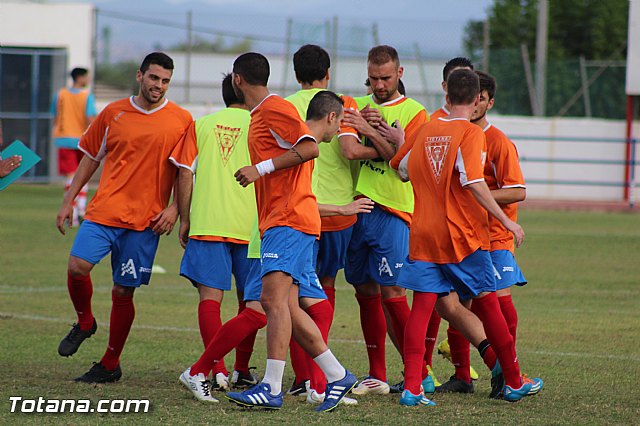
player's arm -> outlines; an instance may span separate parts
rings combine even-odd
[[[176,172],[173,188],[173,200],[171,204],[151,219],[152,230],[155,234],[162,235],[164,234],[169,235],[174,227],[178,217],[178,204],[177,200],[178,184],[178,175]]]
[[[71,227],[73,216],[73,208],[72,204],[74,199],[76,198],[83,186],[87,184],[101,163],[92,159],[87,155],[85,153],[79,164],[76,172],[73,178],[69,189],[65,194],[62,204],[57,216],[56,225],[59,231],[64,235],[65,233],[65,221],[68,221],[69,227]]]
[[[359,198],[351,203],[344,205],[318,204],[318,207],[321,217],[338,216],[349,216],[361,213],[371,213],[375,203],[371,200],[367,198]]]
[[[340,135],[339,140],[341,152],[344,157],[349,160],[357,160],[374,159],[380,157],[380,155],[374,147],[369,147],[361,144],[357,137],[350,135]]]
[[[192,198],[193,184],[193,172],[189,169],[184,167],[180,167],[178,177],[178,208],[180,219],[179,240],[182,247],[186,249],[190,227],[190,207]]]
[[[319,150],[316,141],[309,137],[301,140],[284,153],[279,156],[266,160],[254,165],[242,167],[234,175],[237,181],[244,187],[245,187],[259,179],[260,177],[278,170],[294,167],[305,162],[317,158],[319,154]]]
[[[504,136],[493,141],[495,152],[492,162],[496,180],[500,188],[491,191],[494,198],[499,204],[509,204],[523,201],[526,197],[526,189],[523,174],[520,167],[517,149],[513,142]]]
[[[389,161],[395,155],[397,147],[391,144],[373,127],[366,121],[358,111],[349,109],[345,109],[345,116],[342,122],[346,125],[354,128],[363,136],[367,137],[372,143],[374,148],[385,161]]]
[[[490,190],[493,197],[498,204],[510,204],[520,202],[525,200],[526,196],[526,189],[523,187],[515,187],[511,188],[501,188],[494,190]]]

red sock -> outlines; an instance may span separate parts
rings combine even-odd
[[[516,343],[516,335],[518,320],[518,315],[512,299],[512,295],[506,295],[504,296],[498,297],[500,308],[507,323],[509,330],[514,342],[514,346]]]
[[[381,302],[381,295],[367,296],[355,295],[360,307],[360,319],[367,350],[370,368],[369,375],[379,380],[386,382],[386,364],[385,350],[386,328],[386,321]]]
[[[294,372],[295,379],[295,383],[298,384],[310,379],[309,363],[305,359],[306,354],[302,347],[297,343],[293,337],[292,337],[290,341],[290,348],[289,346],[291,365]]]
[[[215,335],[222,325],[220,310],[221,306],[220,302],[209,299],[201,300],[198,306],[198,318],[201,337],[205,348]],[[213,370],[213,374],[222,373],[228,376],[228,372],[223,359],[222,359],[215,363]]]
[[[249,364],[258,330],[256,330],[249,334],[245,339],[240,342],[236,348],[235,355],[236,355],[234,367],[234,370],[240,372],[247,374],[249,373]],[[238,315],[246,308],[246,303],[243,301],[239,302]]]
[[[333,310],[335,310],[335,296],[336,292],[335,287],[331,287],[325,286],[327,287],[323,287],[323,289]]]
[[[82,276],[73,276],[68,273],[68,288],[69,294],[78,318],[78,323],[80,326],[81,330],[88,330],[92,328],[94,320],[92,313],[91,306],[92,293],[93,293],[92,283],[90,275]]]
[[[328,337],[333,318],[333,308],[328,300],[323,300],[323,301],[315,304],[305,309],[308,315],[311,317],[318,327],[325,343],[328,343]],[[309,355],[305,351],[305,359],[309,366],[310,380],[310,388],[315,390],[320,394],[325,392],[326,385],[327,383],[325,374]]]
[[[400,348],[404,348],[404,330],[411,311],[407,302],[406,295],[394,298],[384,299],[383,302],[392,321],[392,325]]]
[[[220,360],[249,335],[266,326],[266,317],[265,315],[250,308],[247,308],[240,314],[225,323],[218,331],[196,363],[191,367],[190,374],[195,375],[202,372],[206,377],[214,366],[215,362]]]
[[[404,377],[405,383],[404,388],[408,390],[415,395],[420,395],[420,387],[422,380],[422,367],[424,360],[425,340],[428,320],[434,309],[435,304],[437,300],[437,295],[433,293],[426,293],[414,291],[413,303],[408,321],[410,322],[411,327],[405,327],[404,342]]]
[[[112,291],[112,308],[110,318],[109,340],[107,349],[100,362],[107,370],[114,370],[119,364],[119,359],[122,352],[133,322],[135,317],[135,309],[133,301],[133,295],[123,296],[117,296],[115,288]]]
[[[471,383],[470,368],[470,344],[458,330],[449,325],[447,332],[448,340],[453,364],[455,368],[455,376],[457,379],[465,381],[467,383]]]
[[[431,315],[428,326],[427,331],[425,342],[425,357],[424,357],[426,365],[432,366],[433,362],[432,358],[435,347],[437,340],[441,318],[438,314],[435,309],[434,309]]]
[[[506,384],[514,388],[520,388],[521,384],[520,371],[514,344],[505,320],[501,312],[497,296],[495,293],[491,293],[484,297],[474,299],[472,305],[472,310],[482,322],[487,337],[500,362]]]

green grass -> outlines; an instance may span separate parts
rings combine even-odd
[[[546,380],[542,394],[515,404],[488,399],[489,376],[476,352],[472,350],[472,363],[481,374],[475,395],[436,395],[437,407],[422,409],[400,408],[397,396],[360,397],[358,407],[344,407],[331,414],[318,415],[304,402],[287,397],[282,411],[272,413],[239,409],[226,401],[211,406],[196,401],[178,382],[178,375],[199,356],[202,346],[197,328],[197,294],[191,286],[177,275],[181,254],[176,235],[162,238],[156,262],[168,270],[167,275],[154,275],[151,285],[136,293],[136,319],[122,358],[123,378],[117,385],[91,386],[69,382],[100,358],[105,348],[110,305],[111,273],[108,258],[95,268],[93,310],[101,327],[73,358],[59,358],[56,347],[75,318],[66,288],[66,265],[75,230],[62,237],[55,229],[55,218],[61,198],[60,187],[13,185],[0,194],[0,424],[98,424],[142,423],[303,424],[417,424],[435,421],[439,424],[636,424],[640,423],[640,216],[629,214],[522,211],[521,220],[528,238],[517,256],[530,284],[513,292],[519,315],[518,355],[524,372]],[[150,399],[152,407],[148,414],[10,414],[9,396],[79,399]],[[329,344],[341,361],[359,376],[367,372],[366,354],[359,325],[358,309],[351,289],[341,278],[338,285],[336,315]],[[387,356],[389,381],[399,381],[402,364],[389,343]],[[252,364],[264,370],[265,343],[263,331],[258,336]],[[452,374],[452,367],[436,355],[434,369],[442,381]],[[235,296],[230,293],[223,305],[223,320],[235,315]],[[287,367],[285,382],[289,385],[293,372]]]

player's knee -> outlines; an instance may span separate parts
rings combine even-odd
[[[200,298],[200,301],[207,300],[214,300],[221,303],[223,299],[224,293],[222,290],[205,286],[201,284],[198,284],[198,290]]]
[[[357,295],[366,297],[370,296],[374,296],[380,294],[380,286],[376,283],[369,282],[361,285],[355,286],[355,290]]]
[[[113,293],[118,297],[132,297],[134,293],[135,289],[135,288],[131,287],[127,287],[115,284],[113,288]]]
[[[75,277],[81,276],[85,276],[89,275],[94,265],[82,259],[78,258],[74,256],[70,256],[68,264],[68,274]]]
[[[393,285],[395,286],[385,286],[381,287],[381,291],[383,299],[388,299],[392,298],[401,297],[405,295],[405,289],[401,287],[397,286]]]

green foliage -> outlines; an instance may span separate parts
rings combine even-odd
[[[107,84],[107,85],[123,89],[129,90],[132,94],[137,92],[138,88],[138,84],[135,79],[136,72],[140,66],[139,63],[130,61],[113,64],[100,64],[97,66],[95,78],[97,82]]]
[[[217,36],[212,42],[200,36],[195,36],[191,44],[191,51],[195,53],[243,53],[251,50],[252,43],[250,39],[247,38],[227,45],[227,44],[223,36]],[[187,51],[189,50],[187,42],[182,42],[169,47],[167,50],[174,51]]]

